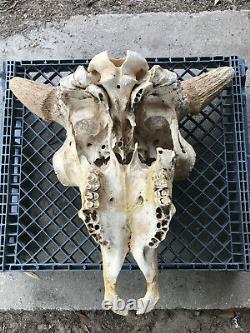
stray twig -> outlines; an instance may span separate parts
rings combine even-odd
[[[0,12],[6,12],[11,10],[15,8],[19,0],[17,0],[9,7],[4,9],[0,9]],[[6,7],[10,1],[7,0],[3,0],[2,3],[3,3],[3,7]]]
[[[90,7],[98,1],[100,0],[89,0],[87,3],[87,7]]]
[[[84,314],[80,313],[79,315],[80,319],[80,324],[82,328],[83,328],[85,332],[90,333],[90,319]]]
[[[214,2],[214,6],[215,6],[222,0],[215,0]]]
[[[36,274],[32,272],[24,272],[26,275],[34,279],[41,280],[41,278]]]

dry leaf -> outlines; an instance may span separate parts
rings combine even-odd
[[[90,319],[85,315],[81,313],[79,314],[80,320],[80,325],[86,332],[90,333],[90,328],[89,330],[90,324]]]
[[[30,277],[38,280],[41,280],[39,276],[36,274],[32,272],[25,272],[23,273]]]

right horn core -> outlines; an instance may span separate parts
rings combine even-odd
[[[182,109],[182,117],[188,113],[197,114],[213,100],[230,82],[234,76],[234,69],[231,67],[222,67],[210,71],[199,76],[188,79],[181,82],[182,94],[185,101],[184,111]]]

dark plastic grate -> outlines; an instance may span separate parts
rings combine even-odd
[[[203,111],[197,117],[186,117],[181,124],[182,133],[193,146],[197,154],[197,159],[195,167],[190,178],[183,182],[175,184],[173,196],[177,211],[166,239],[159,247],[159,266],[163,269],[219,269],[246,270],[250,269],[249,182],[247,165],[249,156],[247,136],[246,101],[244,88],[245,80],[245,63],[237,57],[175,58],[147,59],[151,65],[157,64],[176,72],[182,80],[221,66],[233,66],[236,72],[233,83]],[[51,270],[102,269],[100,250],[88,235],[84,225],[77,214],[81,206],[78,190],[74,188],[65,188],[58,182],[51,164],[51,159],[55,151],[61,146],[65,136],[64,130],[58,125],[54,123],[48,126],[44,122],[24,108],[20,102],[15,99],[9,89],[8,82],[14,75],[46,83],[58,84],[60,78],[74,71],[78,65],[87,65],[88,60],[50,61],[9,61],[4,64],[4,96],[5,110],[3,114],[2,135],[3,139],[0,193],[1,198],[0,225],[0,270]],[[138,268],[130,255],[124,264],[123,269],[133,269]]]

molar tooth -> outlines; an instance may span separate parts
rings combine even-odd
[[[168,219],[169,218],[170,210],[171,202],[168,202],[168,204],[162,207],[163,212],[166,218]]]
[[[87,191],[85,194],[85,198],[87,198],[89,200],[97,200],[99,198],[99,194],[95,192]]]
[[[93,222],[94,220],[96,224],[97,223],[99,219],[96,211],[95,210],[92,212],[92,216]]]
[[[161,207],[157,207],[156,210],[156,217],[157,219],[161,219],[163,216],[162,212]]]
[[[94,183],[99,182],[99,178],[98,175],[92,172],[92,174],[91,172],[88,176],[88,182],[90,183]]]
[[[93,194],[93,198],[94,200],[98,200],[99,198],[99,194],[95,192],[93,193],[91,194]]]
[[[161,197],[159,201],[160,201],[161,205],[165,206],[166,205],[170,202],[169,201],[168,197]]]
[[[164,227],[168,225],[169,221],[165,219],[162,221],[162,226]]]
[[[91,219],[90,216],[89,211],[85,209],[85,207],[81,209],[78,213],[79,217],[86,223],[89,223]]]
[[[97,209],[99,206],[99,201],[97,200],[93,201],[92,202],[93,206],[91,206],[95,209]]]
[[[155,187],[159,189],[165,188],[168,187],[168,183],[166,179],[157,179],[155,182]]]
[[[85,205],[84,205],[86,209],[90,209],[94,207],[94,202],[86,200],[85,203]]]
[[[163,189],[159,191],[161,196],[164,197],[168,195],[168,193],[166,189]]]
[[[155,194],[158,196],[156,197],[160,197],[161,196],[160,191],[158,188],[155,192]]]
[[[87,183],[86,188],[89,190],[93,191],[97,191],[99,189],[100,185],[99,181],[98,183],[90,184],[92,183]]]
[[[95,230],[99,232],[100,230],[100,225],[99,224],[95,224],[94,227]]]
[[[157,189],[155,192],[158,198],[166,197],[168,194],[167,190],[163,189]]]
[[[93,192],[87,191],[85,194],[85,200],[91,200],[93,198],[92,193]]]

